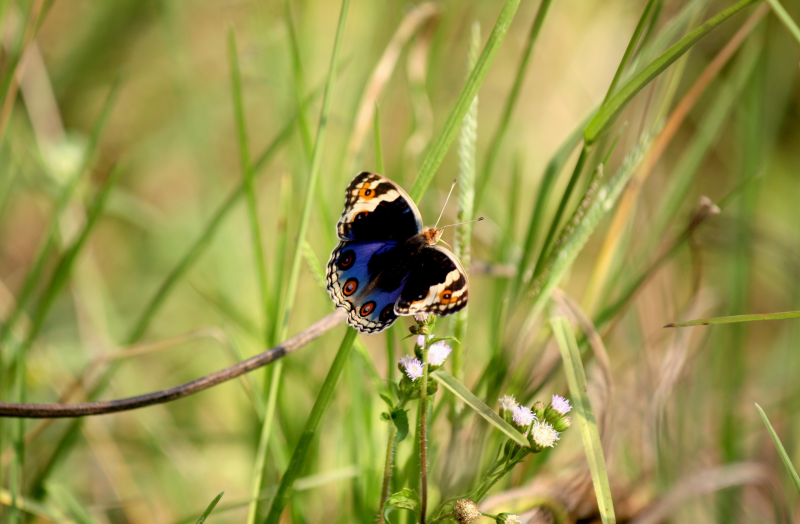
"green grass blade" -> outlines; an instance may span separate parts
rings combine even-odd
[[[48,491],[52,497],[57,503],[71,514],[77,524],[97,524],[97,522],[83,505],[65,486],[57,485],[49,485]]]
[[[108,176],[102,187],[89,208],[86,221],[82,230],[75,241],[68,248],[58,262],[51,278],[43,294],[32,322],[32,326],[26,341],[26,347],[30,345],[37,336],[48,313],[56,297],[67,281],[74,263],[103,212],[111,190],[115,187],[123,169],[116,166]]]
[[[458,222],[468,222],[474,219],[476,160],[477,121],[478,115],[478,97],[476,96],[473,100],[461,126],[458,149],[459,167],[459,183],[458,201],[459,209]],[[466,223],[457,227],[456,238],[454,245],[454,253],[465,268],[469,268],[471,261],[471,245],[473,223]],[[477,61],[481,40],[479,23],[473,23],[467,62],[470,72],[474,67]],[[459,380],[463,379],[464,367],[464,348],[461,342],[453,343],[452,367],[453,373]],[[468,306],[457,313],[453,332],[456,339],[460,341],[465,339],[468,317]]]
[[[37,285],[41,280],[47,259],[56,242],[60,218],[70,201],[74,192],[92,160],[101,136],[116,101],[121,85],[121,80],[117,79],[107,97],[91,133],[80,164],[78,168],[60,194],[55,206],[43,243],[38,250],[31,268],[26,276],[21,292],[17,298],[15,306],[5,323],[0,328],[0,348],[4,345],[14,326],[32,297]]]
[[[571,153],[580,142],[582,138],[583,129],[593,114],[590,114],[565,140],[547,164],[541,180],[535,205],[532,212],[522,250],[522,255],[519,261],[512,290],[519,290],[521,285],[528,276],[529,272],[536,271],[530,265],[533,259],[543,218],[549,198],[558,176],[566,163]]]
[[[654,6],[660,0],[649,0],[641,16],[620,62],[601,106],[605,104],[614,93],[624,73],[639,42],[641,35],[649,20]]]
[[[507,99],[496,131],[490,143],[485,162],[477,186],[475,207],[479,208],[486,191],[486,187],[490,178],[496,159],[505,136],[520,93],[532,52],[549,9],[552,0],[542,0],[539,6],[531,27],[516,73],[512,87]]]
[[[588,240],[603,217],[613,208],[624,188],[643,159],[644,154],[649,148],[652,135],[646,134],[639,143],[626,157],[616,174],[597,192],[597,196],[572,232],[564,238],[564,242],[552,254],[542,268],[541,276],[532,282],[534,297],[532,305],[526,309],[527,320],[517,336],[524,337],[529,332],[550,296]]]
[[[745,8],[760,0],[741,0],[732,6],[722,11],[685,36],[661,55],[655,59],[624,85],[603,105],[584,131],[584,139],[587,144],[591,144],[612,124],[614,119],[636,94],[704,37],[721,24]]]
[[[282,340],[286,338],[298,284],[303,256],[303,249],[313,207],[320,170],[334,85],[337,71],[337,63],[343,37],[350,0],[342,0],[340,14],[330,63],[311,162],[308,182],[293,254],[283,306],[280,310],[280,320],[277,340]],[[271,389],[267,401],[268,410],[261,431],[257,453],[257,460],[254,465],[254,478],[251,493],[256,493],[260,490],[266,454],[265,450],[268,443],[273,421],[272,415],[282,373],[282,362],[272,369]],[[292,462],[285,476],[278,493],[270,511],[271,516],[276,509],[276,504],[281,505],[274,518],[278,518],[291,493],[293,479],[300,471],[291,471]],[[248,523],[254,522],[258,507],[252,505],[248,514]],[[307,450],[302,450],[299,458],[301,467]],[[295,455],[302,446],[298,444]],[[285,497],[284,501],[280,503],[281,497]],[[347,351],[352,344],[350,340]],[[312,433],[317,429],[314,425]]]
[[[761,417],[769,432],[781,458],[799,494],[800,492],[800,478],[789,457],[782,443],[765,413],[758,403],[754,403]]]
[[[270,316],[270,306],[265,257],[260,224],[258,218],[258,204],[254,180],[254,172],[251,164],[246,123],[245,119],[240,67],[239,67],[237,47],[233,28],[229,26],[228,37],[228,46],[232,91],[241,166],[244,182],[244,189],[246,198],[256,276],[259,288],[263,318],[262,330],[265,348],[268,343],[266,338],[267,326]]]
[[[571,398],[574,405],[577,422],[583,441],[591,476],[597,499],[599,513],[604,524],[612,524],[616,522],[604,455],[596,420],[587,392],[586,377],[580,353],[573,329],[568,319],[564,317],[551,317],[550,322],[561,353]]]
[[[522,446],[529,446],[527,439],[512,426],[504,420],[493,410],[454,377],[445,371],[440,369],[431,374],[431,376],[455,395],[478,414],[510,438]]]
[[[800,43],[800,29],[780,3],[776,0],[766,0],[776,15],[786,27],[796,40]]]
[[[513,19],[521,0],[506,0],[487,42],[475,66],[470,74],[464,87],[461,91],[436,141],[427,154],[409,194],[413,200],[419,202],[460,128],[462,121],[486,76]]]
[[[573,191],[576,186],[590,153],[590,148],[584,144],[574,167],[569,181],[565,189],[554,216],[551,221],[548,231],[541,248],[535,267],[534,277],[539,275],[543,269],[543,263],[550,254],[552,243],[556,237],[564,213],[571,197]]]
[[[343,0],[328,74],[317,133],[310,167],[309,178],[298,231],[296,237],[296,243],[287,286],[285,308],[283,312],[281,327],[281,341],[285,336],[293,306],[300,272],[302,258],[302,245],[307,232],[314,201],[316,187],[320,171],[327,127],[327,123],[331,105],[333,88],[336,76],[338,55],[341,47],[349,4],[349,0]]]
[[[734,316],[716,317],[678,322],[671,323],[664,326],[665,328],[676,327],[705,326],[710,325],[736,323],[757,321],[770,320],[776,320],[800,318],[800,311],[789,311],[787,312],[760,314],[738,315]]]
[[[223,496],[225,492],[223,491],[218,494],[212,501],[204,512],[198,520],[197,519],[197,524],[203,524],[216,506]]]
[[[308,102],[302,101],[302,95],[305,91],[305,85],[299,43],[296,31],[291,14],[291,6],[289,0],[284,0],[283,4],[284,10],[284,15],[290,47],[292,63],[292,69],[296,98],[298,114],[298,122],[303,150],[307,158],[311,158],[313,145],[312,138],[311,127],[308,120],[307,113]]]
[[[339,349],[328,373],[307,420],[286,472],[282,478],[277,492],[272,503],[264,524],[277,524],[284,509],[288,503],[292,493],[294,484],[302,471],[311,442],[317,431],[319,424],[333,397],[336,384],[347,361],[357,334],[355,329],[348,327]]]

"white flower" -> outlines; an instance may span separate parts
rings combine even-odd
[[[500,412],[509,411],[514,411],[520,405],[516,401],[514,395],[506,395],[499,399],[500,403]]]
[[[518,406],[513,410],[512,417],[513,421],[518,426],[522,428],[528,427],[530,424],[536,420],[536,416],[531,410],[531,409],[525,406]]]
[[[451,352],[452,350],[444,341],[440,341],[433,344],[429,349],[427,362],[433,366],[441,366],[445,361]]]
[[[423,335],[418,335],[416,344],[421,348],[424,348],[425,340],[425,336]],[[428,337],[428,339],[431,339],[435,336],[431,333]]]
[[[511,514],[513,515],[507,515],[504,520],[504,524],[521,524],[521,520],[520,520],[519,516],[515,515]]]
[[[555,442],[559,440],[559,433],[549,423],[537,420],[533,425],[530,432],[531,437],[538,446],[542,448],[553,447]]]
[[[419,359],[413,358],[406,362],[404,366],[407,376],[413,381],[423,376],[424,370],[423,364]]]
[[[414,320],[417,322],[422,323],[427,321],[428,315],[427,313],[422,313],[418,314],[414,314]]]
[[[470,499],[460,499],[455,502],[453,510],[453,515],[460,524],[468,524],[478,519],[481,515],[481,514],[476,503]]]
[[[551,405],[554,411],[555,411],[561,415],[564,415],[569,412],[572,408],[569,403],[569,400],[565,398],[558,395],[553,395],[552,398]]]

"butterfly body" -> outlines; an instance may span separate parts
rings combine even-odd
[[[340,242],[333,251],[327,267],[327,288],[336,306],[348,310],[348,323],[363,332],[370,333],[381,331],[393,323],[399,315],[411,315],[421,313],[444,315],[454,313],[466,306],[468,295],[468,283],[466,274],[458,261],[449,251],[435,245],[441,236],[441,231],[433,228],[423,231],[421,217],[412,200],[397,184],[375,173],[363,172],[356,176],[347,188],[345,207],[337,226]]]

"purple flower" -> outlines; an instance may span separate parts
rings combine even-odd
[[[552,409],[561,415],[564,415],[569,412],[572,408],[569,403],[569,400],[565,398],[558,395],[553,395],[551,403]]]

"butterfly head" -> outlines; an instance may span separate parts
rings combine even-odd
[[[430,228],[422,232],[428,245],[434,245],[439,242],[443,233],[443,229]]]

